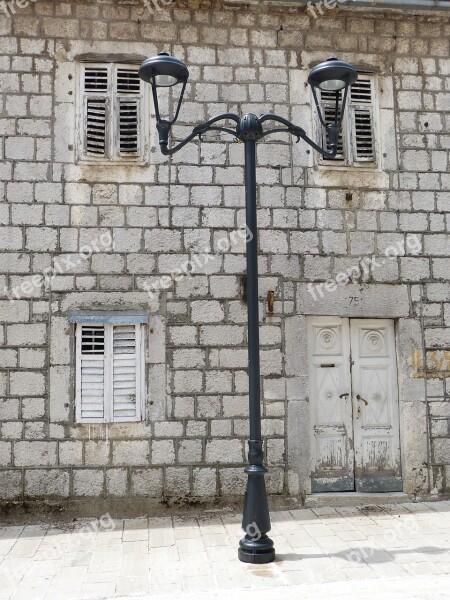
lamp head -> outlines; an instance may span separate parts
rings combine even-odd
[[[308,82],[312,87],[325,91],[337,92],[350,86],[357,80],[357,72],[351,64],[338,60],[335,56],[330,58],[314,67],[309,75]]]
[[[156,56],[146,59],[141,65],[139,69],[139,77],[145,82],[150,83],[156,87],[171,87],[180,84],[185,84],[189,76],[189,72],[185,64],[181,61],[170,55],[166,52],[161,52]]]
[[[171,126],[175,123],[178,118],[189,75],[188,69],[183,62],[165,52],[160,52],[157,56],[151,57],[145,60],[141,65],[138,72],[140,78],[144,81],[151,84],[153,98],[158,130],[160,137],[160,144],[164,145],[167,144]],[[181,89],[173,118],[171,120],[161,119],[158,95],[158,90],[163,88],[168,89],[176,86],[181,83]]]

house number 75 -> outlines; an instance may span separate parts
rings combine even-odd
[[[361,298],[362,297],[352,296],[350,297],[349,298],[349,304],[347,305],[351,306],[352,305],[357,306],[360,304]]]

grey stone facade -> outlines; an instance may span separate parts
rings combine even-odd
[[[363,168],[320,166],[316,154],[284,137],[258,145],[263,419],[269,493],[298,496],[310,492],[306,314],[396,319],[404,489],[411,494],[450,491],[450,248],[449,147],[450,70],[448,13],[349,10],[329,11],[317,19],[290,2],[290,8],[262,3],[253,6],[216,1],[177,2],[150,15],[139,1],[39,2],[0,16],[0,499],[7,500],[54,498],[212,498],[242,495],[247,434],[246,307],[241,297],[246,248],[239,237],[227,253],[216,246],[244,224],[243,146],[208,137],[189,146],[169,161],[160,156],[153,130],[150,165],[87,164],[77,160],[76,63],[86,56],[137,62],[165,48],[189,64],[191,79],[177,132],[180,137],[194,124],[221,111],[275,112],[293,120],[314,135],[310,91],[304,86],[311,64],[334,53],[379,77],[379,166]],[[91,425],[75,423],[74,333],[66,315],[72,309],[97,310],[145,309],[151,317],[146,332],[146,422]],[[315,300],[308,290],[309,283],[323,283],[367,256],[383,257],[385,248],[403,242],[406,252],[364,273],[357,283],[339,287]],[[144,288],[207,249],[216,257],[152,298]],[[60,260],[72,259],[75,264],[49,282],[40,276],[12,303],[10,291]],[[75,260],[83,246],[109,232],[115,247],[80,261]],[[274,313],[267,312],[267,291],[275,291]],[[418,252],[409,251],[409,236],[416,236]]]

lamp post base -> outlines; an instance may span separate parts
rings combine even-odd
[[[248,476],[247,488],[245,495],[242,527],[246,534],[244,538],[240,540],[238,554],[239,560],[246,563],[261,564],[269,563],[275,561],[275,551],[273,542],[267,535],[271,528],[265,483],[265,476],[267,469],[261,464],[250,464],[244,469]],[[262,461],[262,442],[249,441],[250,449],[249,458],[256,459],[257,462]]]
[[[240,542],[240,547],[238,551],[238,557],[241,562],[255,564],[266,564],[275,561],[275,550],[273,546],[273,541],[265,534],[257,541],[246,535]]]

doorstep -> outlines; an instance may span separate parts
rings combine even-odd
[[[412,502],[417,502],[419,499],[413,494],[409,494],[402,492],[370,493],[350,492],[341,492],[337,493],[317,493],[306,496],[304,505],[306,508],[329,507],[337,507],[354,506],[387,504],[398,504]]]

